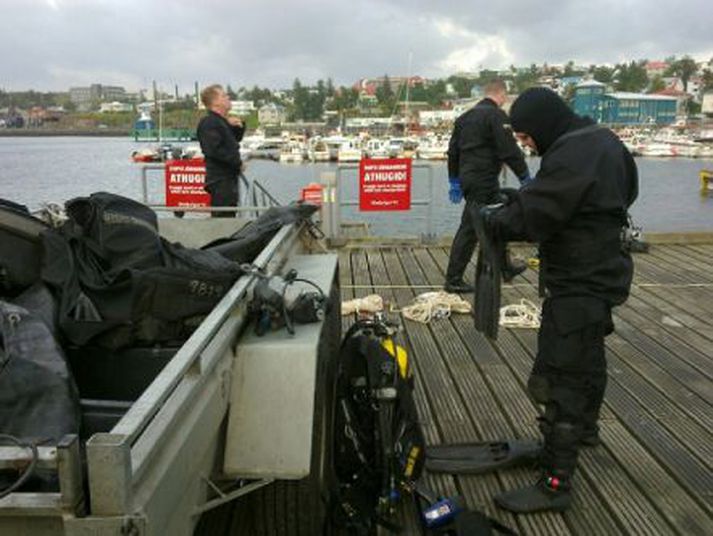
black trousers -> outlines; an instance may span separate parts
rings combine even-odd
[[[592,298],[581,299],[582,321],[572,320],[572,311],[577,311],[577,298],[568,298],[567,307],[560,307],[556,298],[544,300],[541,325],[538,335],[538,351],[528,385],[530,391],[537,402],[544,405],[545,411],[540,425],[545,441],[543,468],[546,472],[566,476],[573,474],[576,463],[579,440],[584,430],[596,430],[607,381],[604,337],[613,330],[609,308],[601,302],[592,304]]]
[[[472,257],[478,242],[477,233],[473,216],[483,206],[497,201],[497,196],[493,196],[485,199],[472,197],[466,197],[466,202],[463,210],[460,224],[451,246],[448,265],[446,271],[446,284],[456,284],[463,280],[464,273]],[[502,268],[510,267],[510,257],[506,248],[502,264]]]
[[[206,185],[205,189],[211,195],[211,207],[234,207],[238,205],[239,201],[239,195],[238,180],[236,176],[235,178],[224,178]],[[235,217],[237,212],[225,211],[211,212],[211,217]]]
[[[473,255],[477,242],[477,237],[474,222],[471,215],[471,211],[479,209],[484,203],[479,203],[473,198],[466,197],[466,202],[463,210],[460,224],[453,241],[450,252],[449,260],[446,272],[446,283],[455,284],[462,280],[465,270]]]

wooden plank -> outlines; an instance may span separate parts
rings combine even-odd
[[[713,377],[713,361],[710,355],[711,344],[705,339],[685,325],[670,318],[644,300],[640,298],[638,292],[634,291],[627,302],[616,309],[616,316],[625,319],[642,332],[655,339],[666,346],[675,356],[691,365],[707,377]]]
[[[354,292],[351,287],[353,284],[351,265],[351,249],[343,248],[338,250],[339,272],[339,276],[341,291],[341,297],[342,301],[347,301],[354,298]],[[342,334],[345,334],[354,321],[356,315],[348,315],[346,316],[342,316]]]
[[[629,534],[664,533],[668,532],[666,523],[656,512],[646,496],[639,491],[628,493],[624,502],[616,495],[601,492],[601,488],[620,490],[624,488],[636,489],[636,484],[622,475],[622,469],[604,449],[587,449],[582,452],[582,463],[576,483],[575,506],[564,516],[577,534],[614,534],[622,532]],[[517,335],[526,335],[527,339],[525,345],[530,351],[530,358],[525,362],[511,358],[522,351],[523,347],[514,341],[514,334],[507,330],[501,330],[497,345],[507,357],[508,363],[516,366],[515,370],[523,386],[529,375],[537,342],[534,330],[518,330]],[[605,408],[602,426],[618,425]],[[505,293],[511,293],[513,301],[519,300],[511,287],[503,289]],[[606,529],[598,530],[594,528],[605,521],[609,523]],[[523,392],[522,397],[527,398]]]
[[[478,440],[479,435],[469,416],[468,409],[461,397],[457,395],[457,401],[452,400],[453,394],[458,394],[459,390],[447,368],[428,326],[405,320],[405,327],[410,336],[415,333],[419,342],[414,344],[415,360],[422,364],[421,380],[429,397],[441,430],[443,441],[448,443]],[[515,519],[511,514],[495,510],[491,500],[492,495],[502,490],[496,475],[491,474],[478,477],[458,477],[457,482],[469,507],[485,510],[488,514],[496,517],[509,526],[515,526]],[[423,277],[418,278],[407,279],[405,267],[402,267],[400,255],[391,252],[384,255],[385,263],[394,284],[402,284],[423,282]],[[398,291],[410,302],[415,296],[416,292],[405,290]]]
[[[426,394],[421,387],[421,374],[414,351],[406,332],[402,331],[395,339],[398,344],[403,346],[408,353],[415,377],[415,400],[422,428],[428,444],[437,444],[441,442],[435,418],[428,403]],[[384,285],[381,294],[385,301],[391,304],[398,304],[398,298],[393,290],[387,287],[391,284],[380,249],[373,248],[366,251],[373,283],[378,286]],[[426,474],[423,479],[427,489],[435,490],[442,496],[452,496],[458,493],[455,481],[450,475],[436,474]],[[399,513],[399,518],[405,534],[420,534],[418,516],[414,501],[405,501],[401,506]]]
[[[664,395],[631,369],[623,356],[630,357],[636,350],[616,335],[611,335],[607,341],[610,380],[605,401],[645,446],[667,466],[670,473],[676,475],[677,482],[668,489],[677,496],[666,498],[666,505],[662,504],[663,499],[654,493],[651,498],[675,526],[693,516],[697,524],[710,516],[713,487],[713,480],[710,470],[706,468],[710,461],[710,433],[699,425],[691,425],[690,419],[686,419],[679,408],[667,403]],[[518,288],[527,299],[534,297],[534,290]],[[670,474],[657,467],[648,468],[659,476],[664,473],[669,480]],[[626,450],[633,443],[630,436],[621,446]],[[689,451],[692,442],[697,443],[693,449],[699,457],[692,457]],[[613,454],[621,459],[622,451],[612,449]],[[675,507],[670,506],[670,501],[677,502]]]
[[[494,392],[475,364],[473,358],[456,331],[452,323],[445,320],[436,320],[429,324],[440,347],[443,360],[448,368],[468,407],[473,427],[481,431],[481,439],[492,439],[512,437],[515,435],[502,409],[503,403],[497,396],[508,392],[515,401],[528,403],[520,387],[505,367],[499,367],[499,371],[508,375],[503,384],[505,389]],[[442,275],[425,249],[421,248],[401,252],[400,259],[411,282],[434,282],[442,280]],[[518,518],[526,534],[566,534],[571,533],[561,516],[549,513],[538,516]],[[499,477],[505,489],[512,489],[531,484],[533,480],[533,472],[523,469],[515,469],[486,477]],[[489,503],[492,496],[500,491],[499,486],[486,491],[485,501]],[[486,503],[486,509],[494,515],[501,516],[501,512]],[[535,419],[528,419],[529,423],[533,423]],[[484,477],[480,477],[482,488]],[[495,369],[490,369],[491,374],[495,373]]]

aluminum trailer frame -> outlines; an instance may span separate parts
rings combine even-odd
[[[272,482],[267,476],[226,493],[212,479],[222,453],[225,420],[230,394],[231,370],[236,343],[247,321],[247,306],[256,275],[243,275],[235,284],[110,432],[94,434],[86,444],[88,498],[82,491],[83,474],[77,438],[70,438],[56,449],[40,448],[41,464],[58,470],[60,493],[13,493],[0,500],[0,534],[13,534],[89,536],[94,535],[174,535],[191,534],[200,514],[214,507]],[[290,256],[305,249],[304,227],[293,224],[282,228],[256,259],[254,265],[271,274],[280,270]],[[0,449],[0,466],[20,466],[27,461],[27,452],[9,447]],[[209,489],[219,497],[208,501]]]

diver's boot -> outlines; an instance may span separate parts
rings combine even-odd
[[[475,287],[467,283],[462,279],[450,282],[446,282],[444,286],[444,290],[448,293],[460,294],[465,293],[475,293]]]
[[[559,511],[566,510],[571,504],[571,477],[576,465],[578,445],[582,432],[582,426],[567,422],[557,422],[552,418],[553,406],[549,406],[546,410],[545,418],[540,419],[540,428],[543,434],[545,442],[540,461],[542,473],[541,478],[534,484],[527,487],[506,492],[495,497],[496,504],[500,507],[516,513],[529,513],[548,510]]]
[[[508,258],[501,271],[502,278],[504,282],[508,283],[512,281],[516,276],[521,274],[526,270],[527,266],[525,262],[521,260],[513,260]]]
[[[572,499],[570,482],[568,477],[544,473],[533,485],[499,494],[494,499],[497,506],[512,512],[525,514],[543,511],[565,511],[571,506]]]
[[[594,424],[584,424],[581,435],[579,441],[579,445],[582,447],[595,447],[601,444],[601,440],[599,434],[599,427],[596,423]]]

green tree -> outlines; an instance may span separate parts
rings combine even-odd
[[[617,73],[615,81],[615,86],[618,91],[641,92],[648,84],[648,79],[644,65],[646,61],[632,61],[628,64],[625,63],[618,65],[616,69]]]
[[[479,72],[478,79],[475,81],[480,85],[485,85],[490,82],[499,77],[498,72],[493,70],[484,69]],[[470,89],[473,85],[472,81],[468,81],[468,90],[467,95],[462,96],[470,96]]]
[[[471,79],[462,77],[455,76],[451,76],[447,78],[446,82],[451,85],[459,98],[466,98],[470,96],[472,87],[473,87],[474,83],[481,83],[480,81],[481,75],[475,82]]]
[[[683,91],[687,93],[688,83],[693,75],[697,72],[698,68],[696,62],[689,56],[685,56],[682,58],[675,61],[670,65],[669,69],[673,74],[681,79],[683,86]]]
[[[606,66],[593,66],[592,72],[594,80],[606,84],[608,84],[612,82],[614,71],[614,69]]]
[[[704,91],[713,90],[713,72],[709,69],[705,69],[703,72],[702,77],[703,89]]]
[[[649,93],[654,93],[658,92],[662,90],[666,87],[665,83],[660,75],[656,75],[651,81],[649,89]]]
[[[383,114],[391,114],[394,109],[396,102],[396,96],[393,91],[390,80],[387,74],[385,74],[382,83],[376,89],[376,94],[377,100]]]
[[[297,77],[293,82],[292,95],[293,99],[292,112],[292,120],[305,120],[305,113],[308,105],[307,102],[309,96],[307,91]]]

